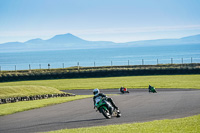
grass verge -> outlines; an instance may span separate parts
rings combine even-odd
[[[5,115],[12,114],[18,112],[20,112],[33,109],[39,108],[51,105],[67,102],[80,99],[92,97],[92,95],[76,95],[78,96],[62,97],[52,98],[39,100],[31,101],[25,101],[13,103],[3,104],[0,105],[0,116]]]
[[[100,133],[104,132],[109,133],[122,133],[120,132],[129,133],[139,133],[137,132],[144,133],[168,133],[198,133],[200,130],[200,115],[195,115],[197,116],[185,117],[186,118],[173,119],[157,120],[149,122],[139,123],[125,124],[115,125],[103,126],[84,128],[70,129],[66,129],[48,132],[49,133],[95,133]]]
[[[30,96],[38,95],[49,94],[60,94],[64,92],[60,91],[59,90],[52,87],[43,86],[27,85],[21,85],[19,86],[0,86],[0,98],[2,99],[11,97],[15,97]]]
[[[155,75],[157,76],[137,76],[117,77],[96,78],[87,78],[67,79],[47,80],[40,80],[28,81],[10,82],[0,83],[0,86],[8,86],[33,85],[51,87],[61,90],[82,89],[92,89],[96,88],[105,89],[118,88],[122,86],[129,88],[147,88],[149,84],[157,88],[187,88],[200,89],[200,75],[159,75],[161,76]]]

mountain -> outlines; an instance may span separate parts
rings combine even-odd
[[[49,39],[45,40],[40,39],[40,38],[29,40],[25,42],[11,42],[0,44],[0,52],[12,52],[31,51],[39,51],[54,50],[58,50],[77,49],[89,49],[104,48],[133,47],[140,47],[159,46],[186,45],[196,44],[200,44],[200,34],[198,35],[191,36],[185,37],[178,39],[162,39],[152,40],[138,41],[122,43],[116,43],[108,41],[88,41],[80,38],[69,33],[65,34],[57,35]]]
[[[128,45],[141,46],[159,46],[163,45],[161,46],[166,45],[184,45],[189,44],[187,45],[194,44],[200,44],[200,34],[198,35],[197,35],[185,37],[178,39],[163,39],[151,40],[139,41],[129,42],[125,43]]]
[[[181,38],[180,40],[186,42],[192,42],[195,43],[193,42],[198,43],[200,42],[200,33],[199,35],[191,36]]]
[[[35,39],[29,40],[24,43],[28,44],[32,44],[33,42],[33,44],[40,43],[44,43],[44,40],[43,40],[39,38]]]
[[[29,51],[41,51],[52,50],[56,50],[75,49],[82,49],[101,48],[106,48],[111,46],[116,43],[112,42],[106,41],[87,41],[73,35],[69,33],[68,33],[66,34],[57,35],[49,39],[45,40],[43,40],[39,38],[35,39],[32,39],[22,43],[23,42],[11,42],[0,44],[0,52],[12,52]]]
[[[46,41],[49,43],[57,43],[61,44],[72,43],[84,43],[88,42],[84,40],[73,35],[69,33],[61,35],[57,35],[52,38]]]

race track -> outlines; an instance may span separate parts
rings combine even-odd
[[[119,94],[121,95],[111,96],[114,100],[117,105],[120,109],[122,113],[122,117],[119,118],[105,119],[103,115],[93,109],[93,103],[92,98],[74,101],[33,110],[17,113],[10,115],[0,117],[0,132],[5,133],[20,132],[20,133],[49,131],[68,128],[73,128],[95,126],[113,124],[127,123],[134,122],[142,122],[155,120],[168,119],[180,118],[198,114],[200,114],[200,90],[182,89],[157,89],[158,93],[150,93],[145,89],[129,89],[130,94],[120,94],[118,89],[113,89],[109,90],[100,90],[106,94]],[[85,95],[92,94],[92,90],[76,90],[74,91],[67,91],[77,94],[81,94]]]

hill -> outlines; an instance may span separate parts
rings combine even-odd
[[[157,46],[176,45],[183,45],[200,44],[200,34],[198,35],[185,37],[178,39],[164,39],[152,40],[138,41],[122,43],[117,43],[106,41],[88,41],[80,38],[69,33],[68,33],[66,34],[57,35],[49,39],[45,40],[40,39],[40,38],[29,40],[25,42],[11,42],[0,44],[0,52],[13,52],[32,51],[38,51],[57,50],[77,49],[88,49],[107,48],[127,47],[138,47],[153,46]]]
[[[178,39],[161,39],[153,40],[137,41],[125,43],[128,45],[141,46],[153,46],[151,45],[155,46],[168,45],[182,45],[189,44],[187,45],[196,44],[200,44],[200,34],[197,35],[185,37]]]

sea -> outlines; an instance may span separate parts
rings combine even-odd
[[[95,49],[81,49],[71,50],[39,51],[25,52],[27,51],[21,52],[0,52],[0,71],[10,70],[12,71],[19,70],[42,69],[64,68],[68,67],[79,66],[85,67],[86,66],[92,67],[103,66],[129,65],[144,65],[167,64],[171,64],[194,63],[200,63],[200,44],[196,45],[192,45],[162,46],[140,47],[113,48]]]

